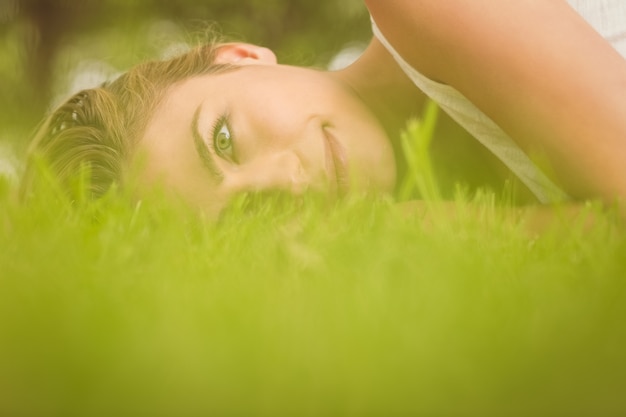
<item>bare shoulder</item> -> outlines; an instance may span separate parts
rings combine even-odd
[[[534,56],[538,44],[544,44],[549,40],[564,42],[575,33],[580,41],[580,34],[597,38],[581,18],[564,0],[542,1],[529,1],[502,0],[495,2],[488,0],[440,0],[436,1],[414,0],[364,0],[373,18],[386,36],[408,61],[426,73],[432,73],[452,84],[459,83],[466,75],[469,69],[456,67],[452,64],[473,63],[478,64],[482,62],[491,65],[495,59],[516,57],[516,62]],[[511,50],[512,45],[522,49]]]
[[[409,64],[428,77],[445,82],[458,90],[505,131],[526,153],[541,153],[548,162],[557,182],[571,195],[578,198],[601,198],[610,203],[619,198],[626,201],[626,60],[564,0],[501,0],[496,2],[488,0],[396,0],[392,1],[366,0],[370,13],[384,35]]]

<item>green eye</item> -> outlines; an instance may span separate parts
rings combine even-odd
[[[215,146],[218,151],[223,152],[227,151],[232,146],[231,135],[225,123],[217,134],[215,140]]]
[[[220,157],[230,161],[235,162],[233,138],[227,119],[225,117],[221,117],[216,124],[213,131],[213,147],[216,154]]]

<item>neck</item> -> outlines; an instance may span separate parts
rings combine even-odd
[[[395,148],[399,145],[399,133],[405,126],[408,119],[419,115],[426,98],[405,74],[382,44],[375,37],[360,58],[355,63],[348,67],[332,74],[345,84],[349,85],[378,118]]]

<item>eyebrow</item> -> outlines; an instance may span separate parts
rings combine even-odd
[[[218,184],[222,182],[224,178],[223,171],[219,168],[202,135],[199,130],[199,121],[202,105],[200,105],[194,113],[191,125],[191,130],[196,151],[203,165],[210,173],[214,178]]]

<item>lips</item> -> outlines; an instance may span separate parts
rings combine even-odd
[[[326,164],[329,182],[331,186],[339,196],[345,195],[349,189],[348,161],[345,149],[341,143],[337,139],[329,130],[326,126],[322,128],[325,138]]]

